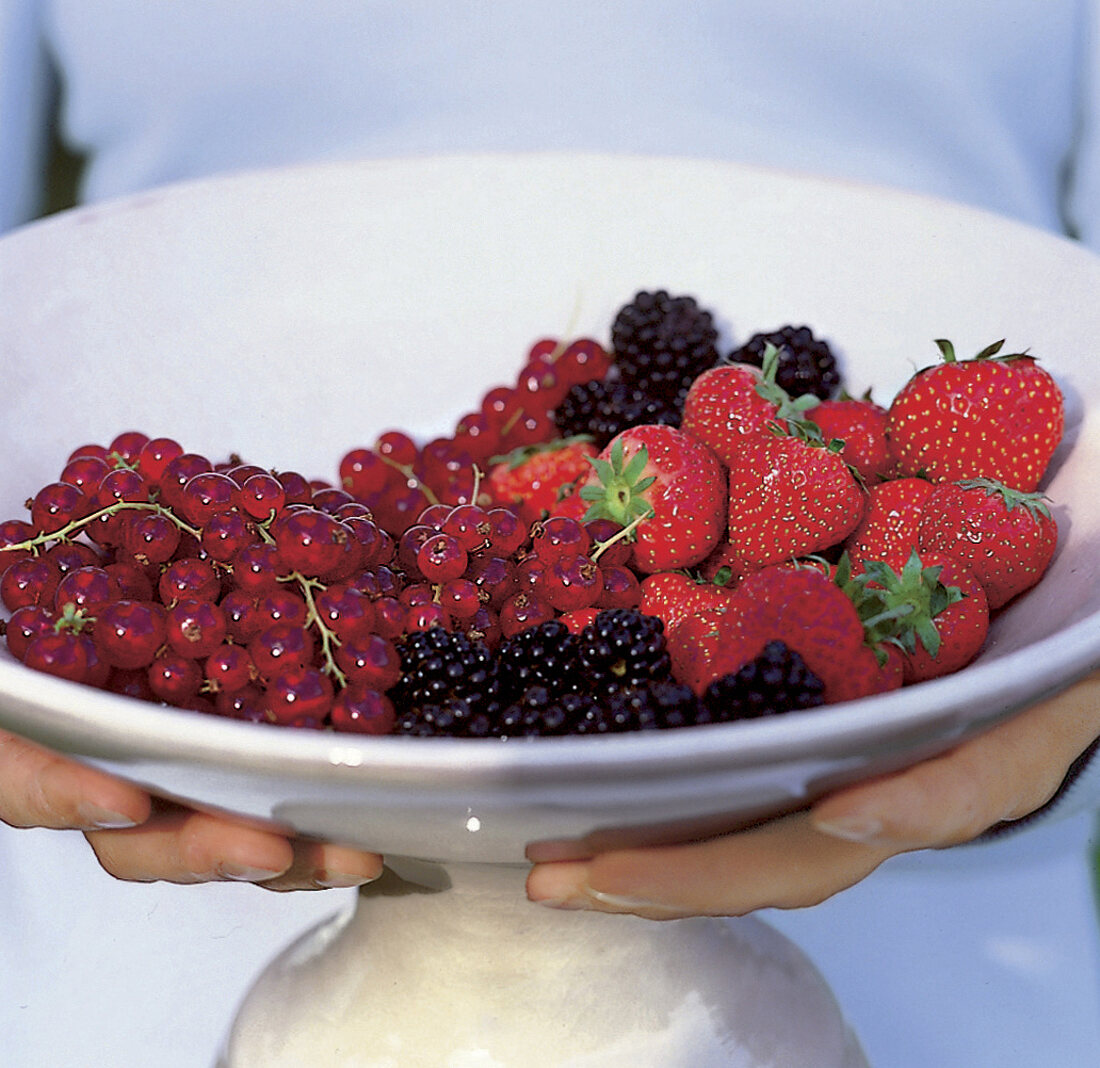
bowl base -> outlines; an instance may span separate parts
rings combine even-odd
[[[757,919],[690,919],[657,923],[628,916],[552,910],[529,903],[523,895],[524,865],[456,865],[445,867],[396,861],[379,881],[361,890],[355,908],[309,931],[270,965],[246,998],[226,1044],[220,1068],[336,1068],[619,1068],[627,1063],[638,1068],[765,1068],[866,1068],[867,1062],[819,972],[791,942]]]

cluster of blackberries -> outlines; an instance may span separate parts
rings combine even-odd
[[[632,609],[608,609],[578,633],[571,632],[559,619],[536,625],[502,642],[496,652],[460,633],[436,629],[407,635],[401,646],[403,677],[391,694],[398,709],[395,733],[415,736],[520,737],[605,734],[686,726],[763,716],[822,704],[822,682],[808,670],[800,655],[773,641],[755,661],[713,683],[702,697],[674,679],[661,620]]]
[[[609,375],[572,387],[554,411],[554,421],[563,437],[587,433],[601,448],[625,428],[645,423],[679,426],[685,397],[696,376],[722,362],[762,363],[765,346],[771,342],[779,351],[776,380],[793,398],[808,393],[825,400],[836,392],[841,382],[837,362],[827,343],[815,338],[808,327],[785,326],[771,333],[758,333],[737,350],[723,357],[717,348],[718,332],[711,312],[702,308],[691,295],[671,296],[666,290],[640,291],[616,314],[611,331],[612,368]]]

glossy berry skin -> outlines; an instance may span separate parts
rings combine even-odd
[[[60,530],[89,511],[89,501],[77,486],[64,482],[55,482],[47,485],[38,491],[31,504],[31,524],[39,533],[53,533]]]
[[[740,559],[750,567],[757,567],[823,551],[847,538],[862,519],[865,493],[838,452],[828,446],[812,443],[792,434],[760,435],[744,446],[738,465],[729,471],[728,540],[736,545]]]
[[[485,486],[495,504],[513,509],[526,527],[553,510],[564,487],[587,477],[591,470],[589,461],[598,451],[590,441],[572,438],[517,449],[491,468]]]
[[[1057,523],[1041,495],[1015,493],[994,480],[980,479],[938,485],[928,494],[919,523],[918,547],[922,554],[931,551],[943,553],[963,562],[985,590],[990,609],[998,609],[1040,580],[1053,558],[1058,536]]]
[[[340,732],[374,735],[386,735],[392,733],[396,719],[395,711],[392,703],[387,696],[375,690],[356,690],[344,689],[334,698],[329,715],[333,729]]]
[[[357,636],[341,644],[335,654],[336,665],[347,675],[349,684],[359,688],[370,689],[384,692],[396,684],[401,675],[401,660],[397,649],[392,641],[377,634]]]
[[[550,565],[542,591],[546,599],[555,610],[563,612],[590,607],[600,599],[604,591],[603,572],[586,554],[575,554],[557,557]]]
[[[551,563],[561,558],[587,554],[591,546],[591,541],[587,528],[575,519],[562,516],[552,516],[532,526],[531,535],[532,549],[544,562]]]
[[[54,605],[60,612],[68,603],[92,616],[101,609],[119,598],[120,591],[117,584],[104,569],[97,567],[83,567],[67,575],[59,582],[54,595]]]
[[[955,481],[980,477],[991,478],[1022,492],[1035,491],[1064,432],[1064,399],[1056,382],[1034,358],[1024,355],[999,356],[1000,344],[991,346],[971,360],[958,360],[950,343],[940,341],[944,362],[921,370],[900,390],[889,408],[887,432],[891,457],[900,475],[924,475],[934,481]]]
[[[195,527],[204,528],[214,514],[230,511],[236,502],[239,490],[237,484],[226,475],[216,471],[199,473],[189,480],[183,488],[179,500],[179,505],[186,520]]]
[[[182,706],[198,695],[203,681],[202,670],[196,660],[169,649],[161,652],[154,660],[147,670],[146,677],[150,690],[160,700],[173,705]]]
[[[203,674],[208,688],[215,693],[232,693],[241,691],[257,678],[257,671],[249,653],[243,646],[236,644],[224,644],[213,652],[206,660],[203,666]]]
[[[235,510],[213,512],[204,522],[200,542],[202,549],[211,559],[221,563],[231,563],[242,549],[253,543],[255,532],[253,526],[244,515]]]
[[[283,560],[276,545],[264,542],[253,542],[241,548],[231,562],[231,573],[233,585],[238,589],[255,595],[279,588],[280,577],[289,573],[290,569]]]
[[[16,659],[23,660],[28,646],[37,637],[55,632],[56,614],[52,609],[39,605],[32,605],[13,610],[5,630],[5,640],[9,650]]]
[[[267,473],[261,472],[252,475],[242,483],[238,496],[239,504],[248,515],[255,519],[266,520],[272,515],[280,512],[286,504],[286,492],[278,479]]]
[[[291,668],[303,668],[312,662],[315,650],[315,644],[309,632],[299,624],[277,623],[266,627],[250,640],[247,648],[253,663],[260,675],[268,678]]]
[[[462,545],[458,538],[443,532],[431,534],[418,549],[416,558],[418,570],[432,583],[441,583],[461,577],[466,570],[468,559],[467,551]]]
[[[932,483],[922,478],[900,478],[868,486],[865,508],[859,524],[848,537],[844,546],[852,562],[853,570],[861,572],[864,560],[882,560],[896,571],[900,571],[918,544],[918,534],[924,507],[934,487]]]
[[[221,592],[221,579],[211,563],[196,557],[186,557],[172,562],[161,576],[158,585],[158,591],[161,601],[169,606],[180,600],[187,599],[198,599],[210,601],[216,601]]]
[[[760,369],[749,364],[736,363],[715,367],[704,372],[695,379],[685,398],[681,428],[711,448],[726,467],[736,466],[744,440],[765,433],[768,424],[776,417],[777,405],[763,396],[758,389],[762,379]]]
[[[726,475],[713,450],[680,429],[662,425],[646,425],[622,431],[601,454],[580,495],[592,505],[585,521],[605,517],[625,527],[644,515],[636,530],[633,559],[635,568],[644,573],[690,567],[704,560],[717,544],[725,528],[727,497]]]
[[[74,682],[87,682],[89,668],[88,651],[78,635],[65,632],[43,634],[31,641],[26,648],[23,659],[25,665],[35,670]]]
[[[168,609],[165,621],[165,636],[169,647],[180,655],[195,659],[204,659],[212,654],[226,638],[228,626],[224,613],[220,606],[208,599],[183,599]]]
[[[327,576],[336,573],[345,561],[345,554],[357,548],[358,543],[338,520],[319,509],[304,508],[282,513],[272,526],[271,531],[278,549],[280,557],[289,570],[313,577]]]
[[[334,584],[316,593],[314,597],[314,605],[320,624],[335,635],[340,642],[372,632],[375,621],[374,605],[366,594],[354,587],[340,584]]]
[[[844,444],[840,452],[844,460],[853,467],[869,486],[889,477],[893,469],[886,436],[887,410],[867,399],[845,398],[824,401],[807,412],[807,418],[819,427],[824,441],[841,440]]]
[[[642,612],[658,617],[664,622],[666,633],[671,635],[676,627],[690,615],[706,611],[724,612],[729,602],[732,591],[714,583],[698,581],[688,574],[676,571],[656,573],[645,577],[640,583],[641,595],[639,607]]]
[[[38,605],[52,606],[55,592],[62,576],[56,565],[43,556],[17,560],[7,568],[0,579],[0,599],[10,612],[22,607]]]
[[[68,462],[62,471],[59,481],[75,486],[82,492],[89,501],[93,499],[100,483],[104,477],[111,469],[107,462],[95,456],[78,456]]]
[[[94,639],[99,656],[110,666],[127,669],[146,667],[151,664],[158,649],[164,644],[166,636],[165,613],[161,606],[144,602],[120,600],[102,609],[97,618],[94,633]]]
[[[180,527],[166,516],[153,512],[141,512],[131,516],[126,526],[123,542],[124,546],[133,556],[146,563],[161,564],[169,562],[179,548],[181,536]]]
[[[331,680],[319,670],[311,668],[297,668],[280,672],[270,679],[262,700],[263,709],[271,722],[284,725],[319,726],[329,714],[335,694]]]
[[[169,463],[183,453],[183,448],[175,439],[164,437],[147,440],[137,457],[136,462],[139,471],[150,484],[158,485]]]

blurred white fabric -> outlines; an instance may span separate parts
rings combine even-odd
[[[40,186],[46,116],[56,88],[63,89],[62,133],[90,159],[82,195],[90,201],[181,178],[296,161],[478,149],[578,148],[718,157],[872,181],[957,199],[1052,230],[1073,229],[1100,246],[1100,36],[1092,0],[893,3],[633,0],[437,4],[427,0],[315,0],[307,6],[280,0],[196,0],[177,6],[130,0],[0,0],[0,231],[29,219]],[[877,1068],[1087,1068],[1100,1048],[1100,969],[1095,906],[1086,862],[1093,817],[1087,812],[984,846],[897,860],[845,895],[812,910],[768,917],[808,951],[831,982]],[[18,1067],[194,1068],[208,1064],[256,970],[300,931],[352,900],[350,892],[277,896],[246,886],[124,885],[102,874],[80,836],[0,828],[3,916],[0,932],[0,1023],[6,1064]],[[1073,799],[1087,809],[1100,797],[1100,775],[1094,767]]]

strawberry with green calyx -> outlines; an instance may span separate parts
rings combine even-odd
[[[866,505],[860,522],[844,543],[845,550],[851,559],[853,570],[860,571],[864,560],[879,560],[900,571],[918,545],[918,533],[925,503],[934,488],[932,483],[922,478],[900,478],[868,486]]]
[[[938,485],[925,501],[919,526],[919,550],[941,552],[961,560],[983,586],[991,609],[997,609],[1038,582],[1050,564],[1057,544],[1057,524],[1042,494],[1014,490],[993,479],[979,478]]]
[[[580,491],[580,498],[590,504],[584,522],[607,518],[625,528],[636,523],[633,560],[634,569],[646,573],[692,567],[707,557],[717,544],[723,532],[726,507],[725,473],[712,450],[678,428],[661,425],[645,425],[627,429],[615,437],[597,458],[591,459],[592,471]]]
[[[854,580],[860,591],[852,596],[870,643],[893,642],[904,652],[905,683],[921,681],[954,672],[970,663],[982,648],[988,632],[989,616],[988,602],[983,587],[963,563],[948,555],[934,552],[921,554],[914,551],[900,572],[881,561],[865,561],[863,573]]]
[[[866,493],[840,453],[841,443],[823,441],[812,425],[788,421],[786,431],[774,424],[769,431],[745,441],[737,465],[729,471],[728,538],[745,567],[754,568],[822,551],[840,543],[851,534],[862,518]]]
[[[771,424],[800,419],[819,402],[812,394],[793,399],[774,381],[780,352],[770,343],[765,349],[762,369],[749,364],[720,365],[704,372],[695,379],[685,398],[681,429],[708,445],[728,468],[738,463],[742,446],[746,440],[766,433]]]
[[[896,396],[888,411],[887,434],[890,454],[900,476],[925,475],[933,481],[951,481],[988,476],[1023,492],[1035,491],[1062,436],[1064,427],[1064,399],[1052,376],[1026,353],[1000,355],[1004,341],[993,343],[970,360],[959,360],[950,341],[938,340],[942,363],[918,371]]]
[[[528,524],[535,522],[554,511],[560,499],[567,495],[571,486],[589,474],[589,461],[598,451],[588,437],[574,436],[543,444],[520,447],[505,455],[493,458],[484,488],[494,504],[510,507]]]

